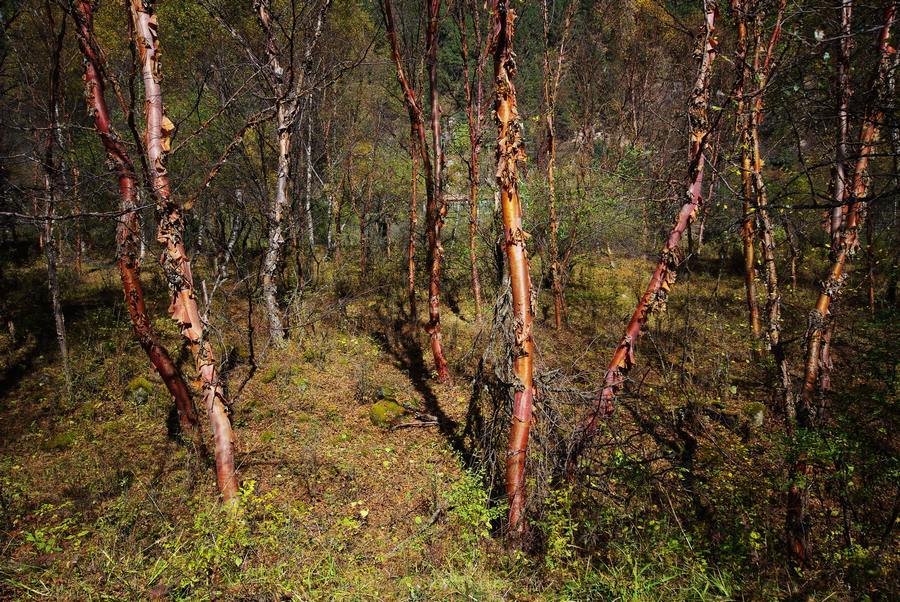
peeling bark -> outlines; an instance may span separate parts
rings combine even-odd
[[[145,93],[145,116],[146,122],[145,145],[157,203],[158,225],[157,239],[164,249],[160,261],[171,292],[170,314],[178,324],[191,349],[202,384],[202,393],[214,439],[217,482],[225,503],[237,503],[238,487],[234,464],[234,436],[223,388],[219,380],[214,352],[201,318],[195,294],[190,261],[185,250],[183,211],[182,204],[173,199],[165,163],[166,155],[170,148],[173,124],[165,115],[160,84],[162,77],[159,55],[159,32],[154,0],[131,0],[130,4],[137,46],[140,56]]]
[[[495,0],[493,7],[493,29],[490,42],[494,58],[495,99],[494,110],[497,127],[496,176],[503,219],[504,241],[512,294],[514,321],[513,371],[516,377],[511,426],[507,450],[506,471],[506,491],[509,502],[508,526],[513,533],[522,533],[525,528],[524,512],[526,503],[525,476],[528,440],[533,416],[534,387],[533,380],[534,347],[532,334],[533,322],[532,292],[526,243],[528,236],[522,225],[523,212],[518,189],[518,164],[525,161],[521,121],[517,106],[516,90],[512,80],[516,73],[513,44],[516,13],[508,6],[508,0]]]
[[[668,295],[675,282],[682,255],[679,244],[683,234],[696,217],[698,209],[702,204],[702,191],[705,157],[710,129],[708,113],[710,77],[718,43],[715,34],[715,22],[718,12],[716,2],[705,2],[705,28],[697,51],[699,66],[689,104],[690,140],[690,163],[688,173],[689,184],[677,219],[662,250],[659,261],[649,283],[634,312],[623,336],[614,353],[605,376],[605,385],[599,397],[595,400],[593,409],[583,422],[583,431],[586,436],[592,435],[599,417],[612,413],[616,396],[625,381],[626,376],[635,363],[634,351],[643,329],[652,313],[664,310]]]
[[[858,245],[858,229],[865,217],[867,186],[866,173],[884,116],[884,107],[889,106],[886,91],[894,50],[888,42],[897,6],[893,2],[885,8],[884,21],[877,42],[879,61],[874,83],[875,93],[865,114],[859,136],[859,153],[853,173],[852,186],[848,199],[852,199],[844,219],[840,238],[832,264],[815,306],[809,315],[806,339],[806,361],[803,387],[797,409],[797,426],[806,429],[814,429],[818,421],[815,405],[815,396],[820,374],[821,350],[828,327],[832,302],[839,293],[846,277],[844,271],[847,261]],[[812,475],[812,466],[802,452],[791,469],[787,504],[786,533],[789,553],[793,564],[807,567],[810,562],[808,504],[808,482]],[[830,335],[827,344],[831,344]]]
[[[282,259],[284,243],[284,218],[291,213],[290,189],[291,185],[291,151],[293,134],[300,111],[301,92],[306,81],[311,72],[313,52],[321,35],[325,17],[331,5],[331,0],[324,0],[319,8],[314,29],[306,45],[302,69],[294,70],[293,56],[287,56],[287,64],[283,64],[282,52],[276,42],[276,31],[278,26],[271,13],[270,0],[254,0],[254,8],[261,28],[266,37],[265,51],[266,57],[266,77],[276,97],[277,172],[275,193],[268,211],[268,244],[263,263],[262,276],[263,297],[265,301],[271,336],[276,345],[282,344],[286,333],[278,301],[277,276]],[[307,176],[306,219],[311,245],[314,250],[311,216],[309,209],[309,177],[311,173],[311,165],[307,164]]]
[[[774,230],[769,214],[766,184],[762,174],[763,163],[760,147],[759,126],[762,122],[765,92],[768,84],[775,49],[780,36],[786,0],[780,1],[772,32],[765,50],[765,58],[760,66],[760,54],[762,50],[762,14],[756,14],[755,35],[755,48],[752,73],[752,80],[756,82],[755,97],[749,115],[744,122],[750,133],[741,137],[749,139],[752,157],[753,203],[761,236],[766,286],[767,346],[774,360],[778,375],[777,388],[788,419],[793,421],[795,410],[790,374],[781,338],[781,310],[782,300],[776,267]]]
[[[741,187],[743,207],[743,218],[741,230],[741,236],[743,248],[745,288],[749,322],[754,342],[753,354],[759,352],[758,345],[762,338],[762,329],[759,313],[756,284],[755,232],[754,223],[752,161],[752,143],[750,139],[750,115],[747,110],[748,98],[747,89],[751,82],[750,64],[748,58],[747,23],[747,13],[746,0],[732,0],[732,8],[738,20],[737,27],[738,32],[737,53],[739,61],[740,77],[736,95],[738,100],[736,112],[737,127],[740,141],[741,159]]]
[[[445,201],[443,175],[445,164],[445,156],[442,149],[440,120],[441,114],[438,89],[437,65],[438,61],[439,27],[441,0],[429,0],[427,4],[428,26],[426,32],[426,61],[428,69],[433,162],[432,175],[433,179],[432,194],[427,197],[426,216],[426,238],[428,243],[426,261],[429,268],[429,321],[426,329],[430,336],[432,352],[435,364],[436,378],[439,383],[449,379],[448,365],[443,351],[440,315],[441,273],[444,250],[440,240],[447,209]]]
[[[85,61],[85,96],[89,113],[93,118],[95,129],[116,175],[119,192],[119,208],[123,213],[116,227],[117,260],[125,298],[135,337],[164,382],[175,402],[182,434],[196,438],[199,433],[199,423],[187,384],[168,352],[162,344],[147,314],[140,277],[141,222],[136,203],[137,184],[135,169],[123,142],[114,132],[105,98],[105,81],[103,77],[99,51],[93,32],[93,10],[89,1],[80,0],[73,4],[73,16],[78,28],[78,42]]]
[[[849,123],[849,105],[852,94],[850,74],[851,67],[850,60],[853,44],[851,24],[853,1],[849,0],[841,0],[841,29],[836,58],[837,64],[837,88],[838,104],[837,113],[838,117],[837,142],[835,150],[835,162],[833,170],[832,191],[836,206],[832,210],[830,219],[831,251],[832,260],[836,255],[840,242],[841,232],[846,206],[844,202],[848,192],[847,174]]]

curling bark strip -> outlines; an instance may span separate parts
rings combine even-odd
[[[874,83],[876,92],[865,114],[859,137],[859,155],[855,164],[850,194],[851,202],[844,218],[839,244],[826,280],[822,284],[822,290],[815,306],[809,315],[806,342],[807,352],[803,387],[797,409],[797,424],[804,429],[813,429],[816,425],[814,402],[820,369],[822,344],[831,345],[830,337],[825,342],[826,324],[832,300],[839,294],[845,277],[844,270],[850,255],[858,246],[858,230],[865,216],[867,188],[866,171],[878,137],[880,127],[884,118],[884,107],[888,106],[887,85],[891,70],[892,56],[897,51],[888,43],[898,4],[892,3],[885,8],[884,22],[877,41],[879,61]],[[789,553],[793,562],[805,566],[810,564],[808,506],[808,482],[813,473],[813,466],[808,461],[805,453],[801,452],[791,469],[787,500],[786,533]]]
[[[170,314],[178,324],[191,349],[202,384],[202,393],[214,439],[217,483],[225,503],[237,502],[238,487],[234,464],[234,436],[222,385],[219,381],[213,349],[206,335],[195,295],[190,261],[185,251],[183,211],[181,204],[172,198],[169,179],[165,164],[166,154],[170,148],[173,124],[165,115],[160,84],[162,76],[159,58],[158,20],[155,10],[155,0],[131,0],[130,4],[137,46],[140,56],[145,93],[145,116],[146,122],[145,145],[157,203],[158,225],[157,240],[164,246],[160,261],[171,292]]]
[[[518,190],[518,164],[526,159],[522,135],[521,122],[517,107],[516,90],[512,80],[516,72],[513,48],[515,13],[508,5],[508,0],[495,0],[493,8],[493,29],[491,39],[494,61],[495,94],[494,113],[498,131],[496,151],[496,179],[499,190],[504,230],[504,242],[508,264],[513,306],[514,328],[513,371],[518,381],[515,385],[511,426],[506,459],[506,490],[510,506],[508,518],[510,531],[521,533],[525,528],[524,513],[526,500],[525,473],[528,441],[532,420],[534,394],[533,375],[534,349],[532,331],[531,283],[526,243],[528,236],[522,226],[522,208]]]
[[[774,52],[781,32],[786,0],[780,0],[773,28],[765,52],[765,57],[760,66],[760,54],[762,50],[762,14],[757,14],[755,18],[755,51],[750,81],[756,82],[755,98],[749,113],[743,121],[742,139],[752,155],[753,204],[761,236],[766,281],[767,345],[775,362],[779,380],[777,385],[786,414],[792,421],[794,416],[794,399],[789,371],[781,337],[781,310],[782,300],[778,280],[775,253],[776,246],[773,228],[769,213],[766,184],[762,174],[763,162],[760,147],[759,126],[762,122],[765,93],[769,82]]]
[[[707,147],[710,128],[708,113],[710,79],[712,66],[716,56],[717,42],[715,35],[715,22],[718,12],[716,2],[705,2],[705,33],[701,40],[700,55],[700,64],[689,104],[690,144],[689,186],[676,221],[662,250],[659,261],[650,281],[633,314],[622,339],[616,348],[606,374],[604,388],[594,404],[594,408],[584,422],[583,431],[588,436],[595,430],[597,418],[610,414],[618,391],[623,385],[628,372],[635,364],[634,351],[642,330],[653,312],[663,310],[669,293],[676,280],[678,266],[681,259],[679,244],[683,234],[693,221],[702,202],[702,187],[705,161],[704,154]]]
[[[182,433],[198,433],[198,420],[188,387],[166,349],[162,346],[147,313],[140,278],[140,225],[136,208],[136,179],[134,166],[123,143],[113,132],[105,95],[105,81],[102,73],[100,56],[93,31],[93,9],[90,2],[83,0],[72,4],[72,12],[78,31],[79,45],[85,60],[85,95],[89,111],[94,121],[95,128],[117,177],[119,189],[119,207],[122,214],[116,228],[117,260],[125,298],[136,339],[147,354],[175,401]]]
[[[860,153],[854,168],[851,192],[852,201],[849,206],[836,254],[814,309],[810,312],[807,336],[807,356],[802,395],[798,412],[806,416],[800,419],[808,421],[813,405],[819,369],[820,346],[832,299],[839,293],[845,277],[843,273],[847,260],[858,244],[858,228],[864,218],[867,190],[866,171],[878,137],[878,132],[884,117],[883,107],[887,106],[888,99],[884,98],[891,61],[891,55],[897,51],[888,42],[897,7],[894,2],[885,9],[884,23],[878,41],[880,59],[876,79],[877,93],[866,114],[860,134],[858,146]]]

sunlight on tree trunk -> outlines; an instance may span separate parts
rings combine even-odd
[[[173,125],[165,114],[160,83],[162,77],[159,60],[159,29],[154,0],[131,0],[131,10],[137,46],[140,55],[145,93],[145,112],[146,124],[145,145],[157,201],[157,212],[159,219],[157,239],[164,247],[161,263],[171,291],[170,313],[178,324],[191,349],[202,384],[202,393],[214,439],[217,482],[225,503],[237,503],[238,486],[234,463],[234,436],[222,385],[219,379],[215,357],[206,328],[201,319],[195,294],[190,261],[184,248],[184,222],[182,205],[172,198],[168,174],[165,165],[166,154],[170,148]]]
[[[845,279],[844,270],[850,254],[858,246],[858,230],[865,215],[868,188],[866,173],[884,116],[884,108],[889,105],[886,93],[893,49],[888,42],[896,10],[896,3],[885,8],[884,21],[878,40],[879,62],[874,84],[875,94],[866,112],[860,133],[858,147],[860,153],[855,165],[850,194],[851,201],[844,220],[839,244],[827,278],[822,284],[822,289],[814,308],[809,314],[806,341],[806,361],[803,387],[797,410],[797,426],[805,430],[815,429],[817,422],[815,399],[820,370],[821,350],[832,301],[840,292]],[[791,469],[787,508],[786,531],[791,559],[797,566],[810,565],[808,504],[809,490],[808,484],[813,468],[804,451],[800,449],[797,459]]]
[[[117,259],[127,307],[135,336],[174,399],[183,436],[198,440],[199,423],[187,384],[168,352],[162,345],[147,313],[140,278],[141,223],[136,202],[137,187],[134,166],[123,143],[113,132],[105,97],[105,87],[98,47],[93,32],[93,10],[89,2],[81,1],[74,8],[73,14],[79,29],[79,44],[85,59],[85,97],[98,135],[118,180],[119,208],[123,213],[116,227]]]
[[[493,7],[493,29],[491,40],[494,60],[495,97],[494,110],[498,130],[496,153],[497,162],[496,177],[503,217],[504,239],[512,296],[514,323],[513,371],[518,381],[515,388],[506,463],[506,491],[509,503],[508,527],[512,533],[523,533],[525,529],[526,480],[525,475],[528,442],[533,416],[534,387],[533,378],[534,346],[532,332],[533,324],[532,291],[526,245],[527,235],[522,224],[523,212],[518,187],[519,180],[518,165],[525,160],[521,121],[517,106],[516,90],[512,80],[516,72],[514,59],[513,42],[516,14],[508,5],[508,0],[496,0]]]
[[[616,348],[605,377],[605,385],[591,412],[584,421],[583,430],[586,437],[593,433],[598,418],[611,413],[617,393],[624,384],[627,374],[634,365],[634,351],[642,331],[652,313],[663,310],[670,291],[675,282],[681,258],[679,243],[683,234],[695,218],[702,201],[702,190],[705,156],[710,130],[708,114],[711,72],[718,44],[715,34],[715,22],[718,12],[715,2],[705,2],[705,31],[701,39],[700,63],[689,104],[690,144],[689,186],[675,224],[669,235],[649,284],[638,304],[626,329],[625,335]]]

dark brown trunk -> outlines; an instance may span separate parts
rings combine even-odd
[[[481,321],[482,315],[482,303],[481,288],[477,262],[478,199],[479,179],[479,155],[481,144],[481,111],[483,80],[484,55],[480,55],[476,65],[474,86],[476,90],[473,94],[473,86],[470,80],[469,59],[466,18],[467,7],[469,7],[473,17],[476,38],[475,43],[477,49],[482,46],[480,19],[477,3],[469,3],[460,2],[458,6],[459,13],[457,19],[460,34],[465,96],[469,135],[469,159],[468,163],[469,197],[469,257],[472,289],[475,307],[476,320]]]
[[[415,273],[416,269],[415,260],[416,237],[417,231],[417,207],[418,161],[418,152],[415,126],[411,124],[410,134],[411,184],[411,192],[409,208],[409,224],[407,258],[408,262],[408,284],[407,293],[410,311],[410,322],[415,325],[417,321],[417,310],[415,284]]]
[[[60,61],[66,26],[66,21],[63,17],[58,35],[50,2],[45,3],[49,27],[55,38],[53,50],[49,87],[49,101],[50,125],[45,144],[42,166],[45,195],[45,211],[43,228],[39,236],[47,265],[48,283],[55,326],[55,331],[63,367],[63,373],[67,398],[71,401],[74,395],[72,373],[66,334],[65,321],[61,303],[61,294],[58,276],[59,249],[55,229],[55,212],[61,185],[60,169],[56,164],[54,149],[60,129],[59,117]]]
[[[440,316],[441,273],[444,250],[440,240],[447,209],[445,204],[443,175],[445,160],[441,142],[440,108],[437,71],[441,0],[429,0],[427,4],[428,26],[426,32],[426,59],[428,70],[433,163],[432,175],[433,179],[432,193],[428,198],[426,209],[426,237],[428,244],[426,261],[429,267],[429,322],[426,328],[430,336],[437,381],[443,382],[449,379],[448,365],[443,352]]]
[[[440,245],[440,233],[443,223],[443,214],[446,209],[441,201],[438,171],[441,165],[434,165],[427,145],[423,112],[418,103],[415,91],[410,84],[403,68],[390,0],[382,0],[388,39],[411,125],[416,134],[418,148],[424,171],[426,187],[426,239],[428,244],[426,262],[429,267],[429,321],[428,328],[438,381],[449,379],[449,373],[441,344],[440,321],[440,263],[442,252]],[[440,0],[430,0],[428,5],[427,52],[429,63],[429,77],[434,80],[431,91],[432,109],[432,136],[436,144],[435,161],[442,161],[443,157],[439,150],[440,134],[438,98],[436,87],[437,29]]]
[[[542,2],[544,58],[543,88],[544,116],[546,132],[546,174],[548,189],[548,202],[550,226],[549,252],[551,275],[551,287],[553,292],[555,325],[557,330],[561,329],[564,321],[564,300],[558,242],[559,224],[556,201],[555,178],[556,143],[554,117],[558,90],[563,68],[567,39],[577,2],[570,2],[565,12],[562,32],[555,69],[551,66],[550,49],[550,21],[547,0]]]

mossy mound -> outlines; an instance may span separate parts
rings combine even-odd
[[[143,377],[134,377],[125,387],[124,392],[125,399],[139,405],[145,404],[149,399],[152,393],[154,386],[150,381]]]
[[[260,376],[260,381],[265,384],[272,383],[280,374],[279,368],[275,366],[271,366],[264,371]]]
[[[757,402],[749,402],[743,409],[744,414],[750,425],[755,428],[760,428],[763,424],[765,416],[766,407],[763,403]]]
[[[56,435],[45,441],[42,446],[46,451],[63,451],[69,448],[75,442],[76,436],[73,432],[64,432]]]
[[[393,400],[387,399],[383,399],[373,405],[369,413],[372,423],[381,428],[389,429],[397,425],[406,412],[405,408]]]
[[[375,398],[379,400],[386,400],[396,402],[397,396],[395,389],[392,387],[383,385],[378,387],[375,392]]]

